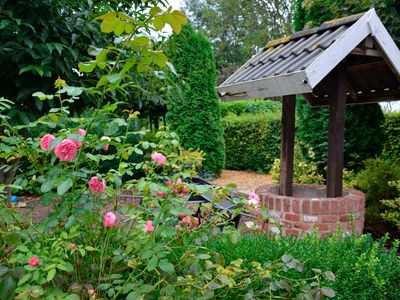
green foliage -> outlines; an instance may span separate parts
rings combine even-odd
[[[229,102],[220,102],[221,117],[226,117],[230,112],[236,115],[240,115],[244,113],[274,113],[281,112],[281,103],[277,101],[264,100],[258,99],[260,100],[245,100]]]
[[[215,91],[216,77],[215,59],[213,53],[210,43],[202,33],[194,31],[193,26],[185,25],[180,35],[176,35],[171,38],[171,59],[178,73],[187,84],[182,98],[171,98],[167,103],[168,111],[167,117],[169,126],[180,135],[182,144],[188,148],[199,149],[205,153],[204,170],[218,174],[224,168],[225,162],[225,157],[223,131],[220,120],[220,115],[219,106]]]
[[[203,30],[208,38],[212,41],[214,47],[217,60],[218,68],[222,74],[221,80],[226,79],[226,76],[232,74],[232,69],[228,67],[236,68],[246,61],[258,50],[265,46],[268,41],[291,33],[291,2],[287,0],[272,1],[268,1],[268,4],[261,0],[244,1],[236,0],[184,0],[184,7],[193,23],[195,28]]]
[[[315,162],[311,161],[307,161],[302,153],[301,148],[296,143],[295,148],[294,157],[293,180],[294,183],[315,184],[323,184],[324,180],[323,176],[318,172],[318,168]],[[275,183],[279,183],[280,175],[280,159],[275,159],[274,163],[271,169],[270,173]],[[308,155],[311,159],[315,156],[309,148]]]
[[[393,181],[400,180],[400,166],[396,164],[391,161],[380,158],[373,159],[369,159],[364,162],[364,169],[359,172],[355,180],[355,187],[366,193],[366,197],[367,203],[375,203],[380,200],[387,199],[394,199],[398,195],[398,191],[395,187],[390,185],[389,182]]]
[[[384,205],[385,210],[381,215],[383,219],[397,227],[399,230],[400,228],[400,197],[396,197],[398,198],[387,200],[383,200],[380,202]],[[395,187],[396,188],[399,195],[400,195],[400,181],[396,181],[398,182],[389,182],[389,186]]]
[[[385,114],[385,121],[383,124],[383,128],[385,135],[385,142],[383,146],[382,156],[394,160],[400,160],[400,113],[389,113]]]
[[[228,169],[239,170],[252,170],[265,172],[269,171],[275,159],[279,157],[280,141],[280,114],[244,114],[237,116],[231,114],[222,119],[226,146],[226,154],[227,160],[226,165]]]
[[[315,274],[311,271],[322,266],[327,270],[331,270],[336,275],[336,281],[329,281],[325,278],[321,283],[333,289],[336,293],[335,299],[400,299],[400,292],[398,279],[400,275],[400,261],[397,254],[398,241],[389,252],[385,247],[386,238],[376,242],[368,235],[358,237],[354,236],[343,238],[336,236],[320,239],[315,235],[306,237],[302,239],[297,239],[290,237],[283,237],[272,239],[261,235],[256,237],[252,236],[243,237],[237,244],[220,241],[211,242],[210,248],[221,253],[227,261],[239,258],[243,259],[245,265],[249,265],[256,256],[260,262],[277,260],[284,254],[290,255],[304,262],[305,271],[301,273],[292,274],[301,278],[306,278]]]
[[[353,169],[359,169],[363,160],[374,156],[380,153],[382,147],[383,133],[381,127],[384,117],[379,104],[365,104],[367,105],[349,106],[346,107],[345,125],[344,163],[346,168]],[[308,146],[315,154],[315,160],[321,173],[327,165],[328,127],[329,113],[327,108],[313,108],[303,100],[299,99],[297,107],[297,113],[298,117],[296,134],[299,141],[303,144]],[[309,159],[305,150],[303,149],[305,156]]]

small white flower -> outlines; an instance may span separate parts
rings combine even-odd
[[[254,228],[255,225],[253,221],[248,221],[246,222],[245,223],[246,227],[250,229]]]
[[[271,226],[270,229],[271,232],[277,235],[281,235],[279,234],[281,233],[279,228],[275,226]]]

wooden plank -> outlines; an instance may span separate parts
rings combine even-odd
[[[369,69],[380,67],[381,67],[387,64],[386,63],[384,60],[381,60],[377,61],[355,65],[351,65],[347,67],[347,71],[350,72],[358,72],[363,71]]]
[[[324,78],[355,48],[370,34],[370,29],[368,25],[368,21],[374,10],[369,10],[359,20],[346,30],[344,34],[341,36],[328,48],[319,56],[305,69],[307,76],[309,85],[313,88]]]
[[[327,197],[341,197],[342,195],[343,162],[344,152],[344,141],[345,119],[346,90],[347,82],[347,75],[345,66],[341,63],[333,75],[331,97],[329,104],[329,120],[328,143],[328,159],[327,182]]]
[[[294,95],[287,96],[282,96],[282,109],[281,132],[281,143],[280,166],[280,194],[286,196],[292,196],[293,192],[293,170],[294,148],[295,124],[296,96]]]
[[[370,28],[371,35],[373,36],[377,43],[379,47],[378,47],[385,55],[385,59],[387,59],[392,70],[397,77],[400,78],[400,51],[376,13],[374,9],[371,15],[370,15],[368,24]]]
[[[381,52],[378,50],[373,49],[369,49],[355,48],[350,53],[350,54],[360,56],[380,57],[382,57],[383,56]]]
[[[278,97],[288,95],[307,93],[311,92],[311,88],[307,83],[306,77],[304,71],[300,71],[282,75],[256,80],[230,85],[222,85],[217,88],[217,91],[222,101],[232,101],[244,99],[250,99],[265,98]]]

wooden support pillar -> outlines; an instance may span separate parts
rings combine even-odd
[[[342,195],[343,164],[344,150],[345,115],[346,96],[347,76],[346,70],[344,65],[342,62],[334,72],[332,80],[331,96],[329,102],[329,120],[328,143],[328,152],[327,197],[341,197]]]
[[[286,196],[292,196],[293,190],[293,167],[294,145],[295,123],[296,95],[291,95],[287,96],[282,96],[282,108],[281,131],[281,143],[280,166],[280,194]]]

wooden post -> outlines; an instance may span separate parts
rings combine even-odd
[[[327,197],[342,197],[343,158],[344,156],[344,142],[345,120],[346,91],[347,81],[347,75],[345,66],[342,62],[334,72],[333,77],[331,82],[332,86],[331,91],[331,95],[329,101],[329,120],[328,143],[328,152]]]
[[[294,145],[295,123],[296,95],[291,95],[287,96],[282,96],[282,109],[281,132],[281,143],[280,166],[280,194],[286,196],[292,196],[293,190],[293,167]]]

